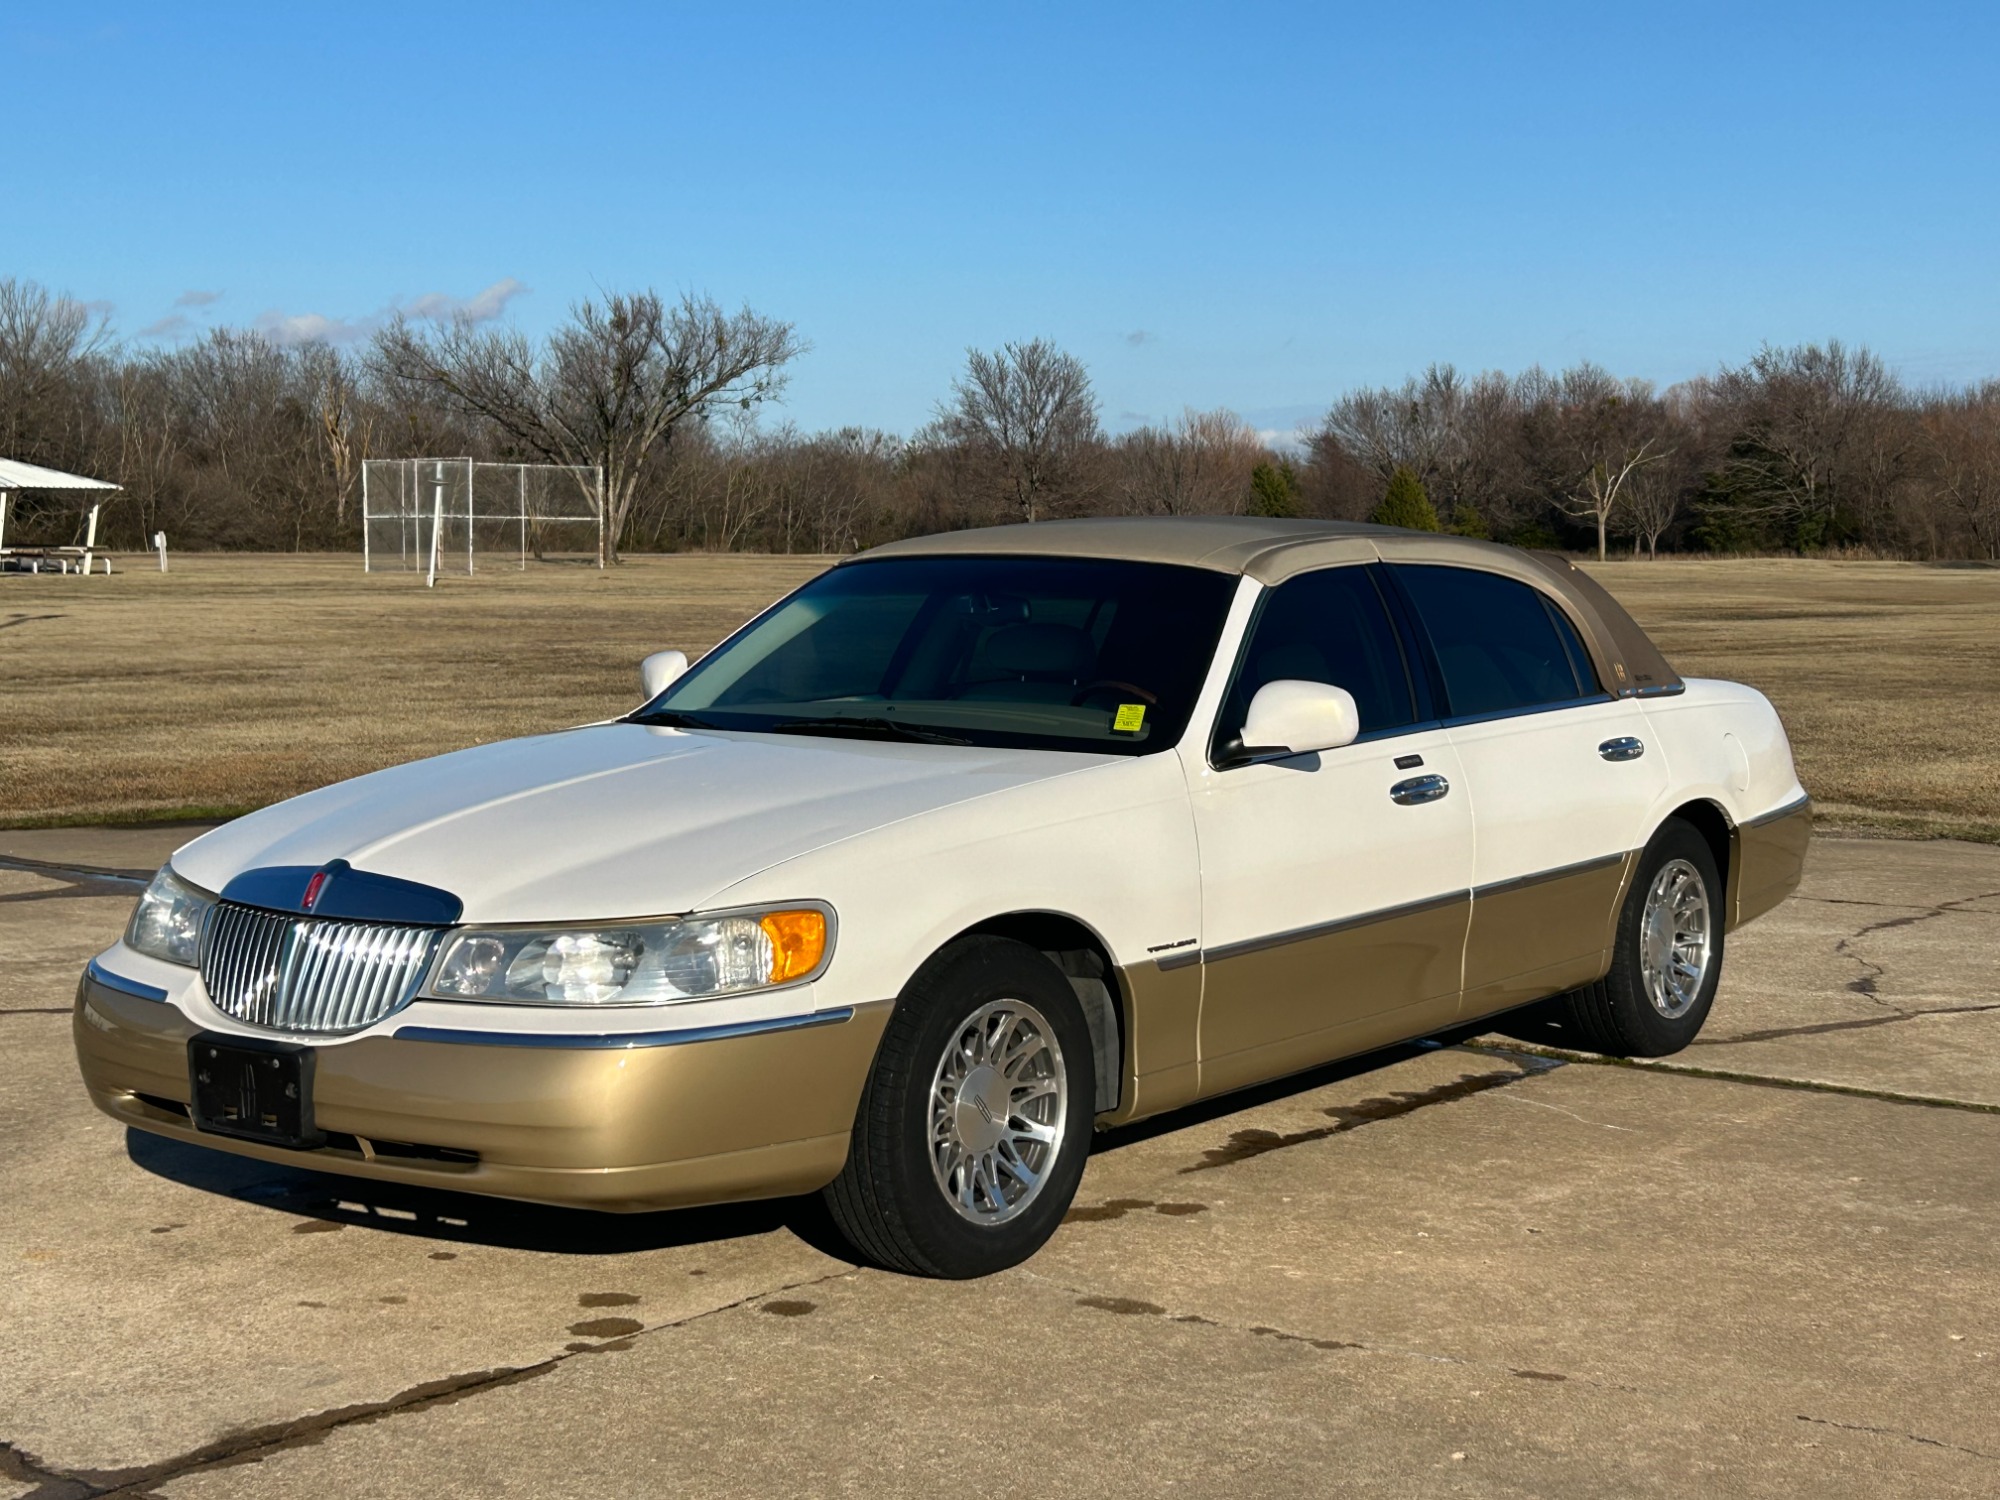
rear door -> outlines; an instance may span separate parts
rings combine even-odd
[[[1302,574],[1266,592],[1251,624],[1205,760],[1197,751],[1188,765],[1202,869],[1204,983],[1200,1025],[1200,1090],[1212,1094],[1435,1028],[1456,1017],[1472,862],[1472,817],[1454,747],[1434,718],[1387,608],[1376,565],[1356,564]],[[1218,770],[1221,746],[1236,737],[1256,688],[1284,678],[1330,682],[1352,692],[1362,712],[1359,741],[1331,751]]]
[[[1433,564],[1396,564],[1390,571],[1414,613],[1420,649],[1427,647],[1476,823],[1472,905],[1465,959],[1465,1017],[1487,1014],[1592,980],[1602,974],[1613,921],[1632,857],[1649,836],[1648,820],[1667,783],[1666,758],[1647,742],[1647,725],[1636,699],[1614,697],[1599,683],[1573,623],[1554,598],[1513,577]]]

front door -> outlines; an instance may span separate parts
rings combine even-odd
[[[1286,678],[1328,682],[1351,691],[1361,711],[1362,739],[1336,750],[1217,770],[1215,745],[1188,765],[1201,863],[1203,984],[1199,1033],[1201,1094],[1214,1094],[1437,1028],[1457,1014],[1473,857],[1471,806],[1449,732],[1422,719],[1418,687],[1383,602],[1375,565],[1351,565],[1300,575],[1262,598],[1217,724],[1216,743],[1234,739],[1257,687]]]

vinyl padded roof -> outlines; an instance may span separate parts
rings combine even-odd
[[[1106,558],[1173,564],[1247,576],[1272,586],[1303,571],[1340,564],[1378,561],[1459,566],[1514,577],[1551,596],[1564,610],[1588,645],[1605,688],[1620,694],[1673,692],[1681,686],[1680,677],[1629,614],[1599,584],[1559,554],[1533,552],[1489,542],[1357,522],[1204,516],[1084,518],[939,533],[890,543],[858,555],[853,561],[935,555]]]

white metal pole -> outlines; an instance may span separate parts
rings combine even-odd
[[[429,555],[427,587],[434,588],[438,565],[444,499],[443,464],[440,460],[435,467],[433,525]]]
[[[9,506],[11,502],[12,492],[7,490],[0,490],[0,550],[4,550],[5,523]]]
[[[516,466],[519,483],[520,521],[520,545],[519,566],[524,572],[527,553],[527,517],[526,464],[521,464]]]
[[[599,465],[595,467],[596,489],[596,506],[599,530],[598,558],[600,570],[605,569],[607,556],[607,499],[605,494],[603,466]]]
[[[473,536],[476,519],[476,499],[475,490],[476,468],[474,461],[468,457],[465,461],[466,465],[467,513],[467,551],[468,577],[474,573],[474,540]]]
[[[364,541],[364,573],[372,572],[369,531],[369,475],[370,461],[364,459],[362,478],[362,502]],[[162,554],[164,572],[164,550]]]
[[[89,577],[91,570],[101,504],[93,504],[88,515],[83,563],[83,575]],[[109,563],[107,558],[107,575],[109,571]]]

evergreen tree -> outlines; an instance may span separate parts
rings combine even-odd
[[[1267,461],[1257,464],[1252,472],[1250,482],[1251,494],[1248,509],[1249,515],[1272,518],[1294,518],[1300,514],[1296,475],[1289,461],[1274,464]]]
[[[1420,479],[1406,466],[1398,466],[1390,477],[1384,498],[1371,517],[1375,523],[1420,531],[1437,532],[1441,530],[1439,519]]]
[[[1491,530],[1485,516],[1474,507],[1462,503],[1453,507],[1446,530],[1454,535],[1478,539],[1491,539]]]

